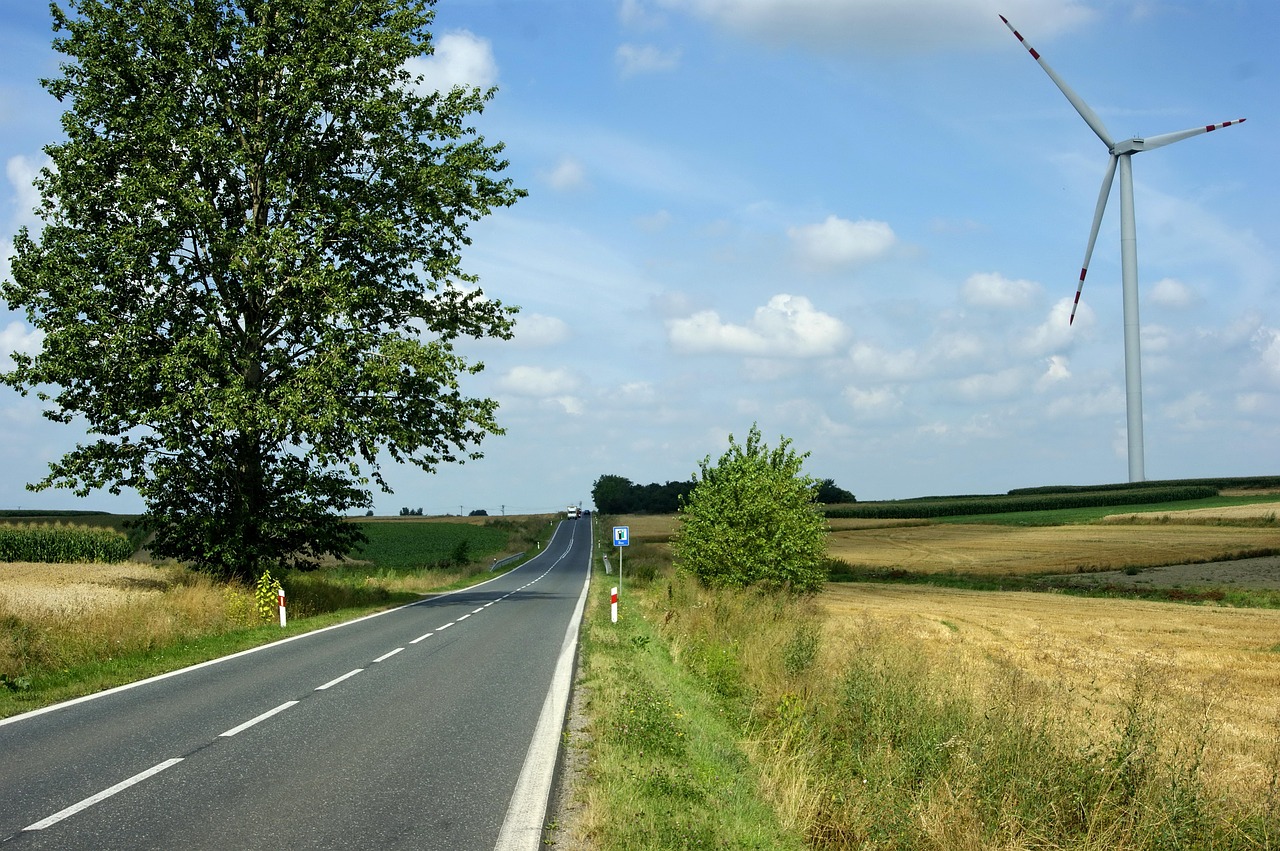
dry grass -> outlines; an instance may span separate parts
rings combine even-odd
[[[932,668],[950,671],[983,703],[1016,685],[1019,697],[1078,724],[1086,738],[1103,738],[1115,729],[1116,715],[1137,690],[1161,708],[1162,734],[1171,744],[1204,741],[1206,780],[1220,791],[1261,797],[1280,766],[1280,611],[1200,607],[1022,593],[998,593],[859,583],[855,586],[831,585],[818,602],[829,615],[825,645],[833,665],[840,664],[841,648],[853,646],[868,632],[889,633],[922,653]]]
[[[955,571],[979,575],[1039,575],[1163,565],[1230,558],[1243,551],[1280,549],[1280,528],[1187,525],[1177,523],[1161,525],[1094,525],[1035,527],[946,524],[833,531],[829,537],[828,555],[852,565],[876,569],[900,569],[922,573]]]

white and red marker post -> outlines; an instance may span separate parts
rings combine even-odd
[[[618,617],[618,588],[614,586],[611,590],[611,622],[616,624]]]
[[[277,584],[279,616],[279,623],[282,628],[286,626],[286,596],[282,585]]]

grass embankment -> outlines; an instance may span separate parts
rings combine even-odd
[[[287,591],[288,626],[281,629],[273,611],[266,621],[258,611],[253,589],[237,583],[222,583],[180,566],[127,562],[119,564],[0,564],[0,718],[189,665],[419,599],[425,594],[465,586],[489,578],[492,559],[532,548],[552,529],[544,516],[524,520],[495,520],[490,526],[416,521],[364,524],[371,543],[359,554],[360,562],[330,565],[311,572],[273,573]]]
[[[914,589],[902,589],[905,609],[845,608],[829,596],[800,600],[706,589],[661,565],[664,549],[654,544],[627,552],[637,578],[623,590],[621,623],[608,624],[606,591],[597,580],[584,646],[583,684],[591,717],[583,743],[588,765],[576,798],[581,814],[560,828],[557,845],[572,848],[808,847],[875,849],[1071,848],[1082,849],[1259,848],[1280,844],[1280,659],[1275,659],[1280,623],[1274,613],[1216,610],[1214,629],[1226,630],[1239,617],[1240,660],[1220,648],[1221,666],[1196,667],[1225,640],[1211,633],[1200,652],[1174,653],[1163,646],[1174,612],[1165,605],[1094,599],[1104,635],[1109,617],[1146,606],[1150,630],[1127,633],[1124,656],[1091,656],[1097,636],[1054,633],[1049,614],[1070,601],[1050,595],[992,595],[930,589],[959,608],[942,621],[931,613],[938,601],[913,603]],[[1230,676],[1241,669],[1255,678],[1258,727],[1244,734],[1218,696],[1241,688]],[[1012,598],[1004,620],[988,612],[965,621],[965,599]],[[1018,618],[1030,631],[1027,645],[1013,643],[1010,631]],[[837,589],[858,600],[861,586]]]

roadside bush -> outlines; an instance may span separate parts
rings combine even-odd
[[[785,436],[773,450],[763,443],[758,427],[753,425],[744,444],[739,445],[730,434],[729,449],[713,467],[709,456],[703,460],[696,485],[680,507],[681,527],[671,543],[676,565],[709,585],[735,587],[756,586],[800,592],[818,591],[827,578],[824,568],[827,524],[817,507],[816,495],[819,483],[800,471],[807,454],[793,452]]]

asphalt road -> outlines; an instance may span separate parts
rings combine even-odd
[[[240,849],[379,848],[449,849],[535,848],[563,717],[572,657],[590,563],[590,519],[562,521],[544,552],[524,565],[483,585],[46,710],[0,722],[0,847],[6,849]]]

